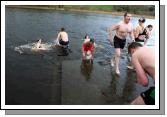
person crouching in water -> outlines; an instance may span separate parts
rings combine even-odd
[[[147,46],[142,46],[141,44],[136,42],[132,42],[128,47],[128,52],[132,57],[132,62],[135,69],[137,78],[137,82],[145,87],[147,87],[149,83],[148,75],[149,76],[153,79],[154,83],[155,81],[155,50],[151,48],[145,47]],[[155,105],[155,86],[154,86],[152,87],[151,87],[147,90],[143,92],[135,99],[131,102],[131,104],[136,105],[141,105],[145,104],[150,105]]]
[[[86,39],[82,45],[82,60],[92,60],[93,62],[94,54],[94,49],[95,51],[94,44],[94,39],[88,39],[87,41]]]
[[[68,35],[66,31],[65,33],[65,28],[61,28],[61,30],[58,34],[56,41],[56,44],[60,46],[66,45],[65,46],[69,44]]]

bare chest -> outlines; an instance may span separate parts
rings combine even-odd
[[[132,27],[130,25],[126,24],[121,24],[119,27],[118,31],[120,32],[129,33],[132,31]]]

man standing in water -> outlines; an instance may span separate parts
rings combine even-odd
[[[147,46],[142,46],[141,44],[136,42],[132,42],[128,47],[128,51],[132,57],[132,63],[135,68],[137,76],[137,82],[142,85],[144,86],[148,86],[149,81],[148,79],[148,75],[153,78],[154,82],[155,80],[155,53],[154,49],[146,47]],[[155,103],[155,87],[151,87],[146,91],[144,92],[133,101],[132,102],[131,104],[140,105],[146,104],[149,105],[154,105]]]
[[[67,31],[66,33],[64,28],[61,28],[61,30],[58,34],[56,41],[58,43],[61,45],[68,45],[69,43]]]
[[[111,66],[113,67],[115,65],[116,74],[120,75],[118,74],[120,74],[119,67],[119,61],[121,53],[121,51],[124,47],[126,43],[126,39],[129,34],[131,38],[134,42],[134,38],[132,24],[130,23],[131,15],[132,14],[126,13],[125,12],[123,21],[121,21],[117,24],[108,29],[109,35],[109,39],[112,45],[113,45],[113,41],[114,42],[115,54],[113,58],[111,60]],[[115,35],[113,40],[112,36],[112,31],[113,31],[116,30],[116,35]]]

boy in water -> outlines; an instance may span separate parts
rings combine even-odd
[[[58,44],[59,45],[68,45],[69,44],[68,35],[66,31],[65,33],[65,28],[61,28],[61,31],[58,33],[56,41]]]

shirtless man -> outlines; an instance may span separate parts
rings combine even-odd
[[[126,43],[126,38],[129,34],[131,38],[134,41],[133,29],[131,23],[130,24],[131,14],[127,13],[126,14],[125,12],[123,21],[121,21],[115,25],[108,29],[109,35],[109,39],[112,45],[113,45],[113,41],[114,42],[115,54],[113,58],[112,60],[111,58],[111,66],[114,66],[115,64],[116,74],[120,75],[118,74],[120,74],[119,67],[119,61],[121,53],[121,51],[124,47]],[[116,30],[116,34],[113,40],[112,36],[112,31],[113,31]]]
[[[155,80],[155,56],[154,49],[149,48],[145,46],[143,46],[139,43],[135,42],[133,42],[129,45],[128,50],[128,51],[132,56],[132,61],[133,65],[135,68],[137,76],[137,82],[142,85],[144,86],[148,86],[149,81],[148,80],[148,75],[153,78],[154,82]],[[155,87],[150,87],[148,90],[142,93],[141,94],[141,95],[134,100],[131,104],[141,105],[143,104],[154,105],[155,103]]]
[[[61,45],[68,45],[69,44],[68,35],[65,31],[64,27],[63,29],[62,27],[61,30],[58,34],[56,41],[57,39],[57,42]]]

